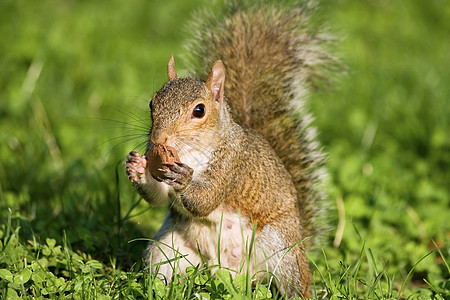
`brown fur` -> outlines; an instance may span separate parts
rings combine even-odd
[[[281,159],[290,174],[295,185],[305,236],[312,236],[316,238],[321,230],[314,220],[321,210],[321,201],[325,196],[318,186],[324,173],[322,165],[324,158],[315,139],[315,130],[310,126],[311,118],[305,111],[303,103],[308,89],[321,78],[323,69],[333,67],[336,63],[334,59],[320,48],[329,43],[329,37],[314,31],[308,23],[310,10],[316,5],[312,2],[306,2],[300,7],[282,7],[261,1],[260,5],[230,5],[223,19],[209,13],[197,16],[193,32],[199,32],[191,41],[188,48],[192,52],[193,60],[200,66],[210,66],[215,59],[221,59],[225,65],[227,76],[225,83],[225,91],[235,120],[241,125],[254,129],[266,139]],[[206,69],[199,69],[199,74],[203,75]]]

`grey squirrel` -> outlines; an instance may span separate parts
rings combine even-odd
[[[217,264],[220,254],[220,266],[238,270],[242,260],[251,251],[250,272],[267,271],[276,275],[278,290],[289,297],[297,296],[310,297],[310,285],[311,277],[305,251],[320,230],[314,220],[320,212],[320,202],[325,196],[319,185],[323,174],[323,157],[310,124],[311,117],[304,111],[303,104],[308,90],[322,75],[321,70],[334,59],[321,48],[329,38],[307,27],[312,3],[306,2],[297,7],[288,7],[257,0],[255,4],[230,5],[221,17],[206,13],[192,31],[198,32],[190,46],[190,51],[202,68],[197,75],[207,79],[203,81],[194,77],[181,78],[176,75],[173,55],[168,62],[168,81],[153,97],[150,103],[152,124],[146,153],[142,155],[132,150],[125,162],[126,172],[141,196],[151,204],[170,203],[170,208],[162,226],[149,245],[146,253],[148,262],[154,264],[182,256],[173,266],[169,262],[160,266],[159,273],[169,281],[174,270],[183,275],[187,266],[202,264],[201,256],[210,264]],[[254,249],[247,249],[254,229]]]

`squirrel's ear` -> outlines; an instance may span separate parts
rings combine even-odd
[[[174,79],[178,77],[177,76],[175,69],[174,63],[174,59],[173,54],[172,54],[169,60],[167,68],[168,77],[169,81]]]
[[[218,60],[214,62],[214,63],[205,84],[208,89],[210,89],[216,101],[221,102],[223,97],[224,91],[225,72],[223,64],[221,60]]]

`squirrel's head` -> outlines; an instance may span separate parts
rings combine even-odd
[[[154,95],[150,104],[152,123],[152,129],[150,135],[150,142],[153,144],[165,144],[173,147],[180,151],[187,147],[192,148],[194,144],[200,147],[207,147],[202,144],[216,138],[217,128],[224,103],[224,88],[225,72],[222,62],[219,60],[214,63],[206,82],[192,78],[179,78],[175,72],[173,56],[171,56],[167,67],[169,81]]]

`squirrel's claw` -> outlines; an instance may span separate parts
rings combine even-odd
[[[147,161],[145,157],[146,156],[142,156],[137,152],[132,150],[126,158],[126,161],[123,163],[126,169],[126,173],[130,181],[134,182],[135,183],[141,183],[144,181],[146,166],[147,168]]]
[[[172,187],[176,190],[181,190],[185,188],[189,183],[192,179],[193,169],[185,164],[177,162],[176,164],[169,163],[165,163],[162,165],[168,169],[160,169],[162,177],[162,181]]]
[[[173,172],[177,173],[184,174],[192,175],[194,170],[187,165],[180,162],[176,162],[175,164],[167,163],[165,163],[162,165],[168,168]]]

